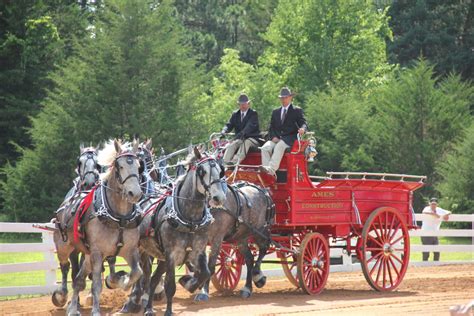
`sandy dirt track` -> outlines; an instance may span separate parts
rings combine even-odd
[[[231,296],[223,296],[211,290],[211,300],[206,303],[194,303],[191,296],[179,286],[174,302],[174,315],[216,315],[220,316],[235,315],[243,316],[258,315],[384,315],[449,315],[449,307],[458,304],[465,304],[474,298],[474,265],[453,265],[433,267],[410,267],[404,280],[397,291],[389,293],[380,293],[373,291],[365,281],[362,272],[340,273],[330,273],[326,288],[319,296],[310,296],[295,288],[284,278],[269,279],[264,289],[255,289],[252,297],[243,301],[236,292]],[[54,308],[48,295],[43,297],[0,302],[0,315],[64,315],[65,310]],[[109,315],[118,310],[126,298],[126,294],[120,290],[113,291],[104,289],[101,301],[103,315]],[[162,315],[166,305],[162,302],[155,302],[156,315]],[[82,309],[82,315],[90,315],[90,308],[86,307]]]

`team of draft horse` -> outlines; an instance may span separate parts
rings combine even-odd
[[[223,241],[231,240],[237,244],[240,252],[244,256],[248,274],[240,295],[245,298],[252,294],[252,282],[258,287],[265,286],[266,278],[259,267],[270,245],[270,228],[274,213],[274,206],[268,192],[259,186],[244,182],[228,185],[225,180],[223,167],[218,154],[204,151],[195,146],[184,161],[180,161],[176,177],[168,177],[166,168],[154,168],[157,164],[152,149],[151,141],[126,143],[116,140],[108,142],[102,149],[81,146],[76,169],[78,176],[73,187],[55,214],[54,240],[62,274],[62,283],[52,296],[54,306],[63,307],[67,302],[68,291],[67,284],[69,269],[72,268],[73,294],[67,309],[67,315],[80,315],[79,293],[85,289],[87,276],[92,279],[92,315],[100,315],[100,295],[102,288],[103,262],[108,260],[110,272],[104,281],[107,287],[131,290],[130,296],[120,313],[137,313],[144,309],[145,315],[154,315],[153,300],[157,288],[166,295],[167,304],[165,315],[172,315],[172,300],[176,290],[175,267],[185,265],[191,273],[180,278],[179,283],[191,293],[200,290],[194,300],[203,301],[209,300],[209,285]],[[131,272],[115,271],[115,260],[116,256],[124,258]],[[251,235],[260,252],[256,261],[247,242]],[[157,268],[152,272],[153,260],[157,260]],[[205,249],[209,244],[210,248],[209,259]]]
[[[179,283],[191,293],[199,291],[194,300],[209,301],[209,284],[210,278],[218,290],[233,290],[238,284],[243,263],[248,267],[245,285],[239,292],[243,298],[250,297],[254,286],[261,287],[267,282],[260,267],[265,254],[275,252],[289,281],[308,294],[318,294],[325,288],[330,268],[330,248],[343,248],[348,255],[358,257],[366,281],[376,291],[392,291],[399,286],[407,270],[410,255],[410,241],[408,230],[417,228],[412,204],[414,191],[423,186],[426,177],[402,174],[354,172],[328,172],[326,177],[310,176],[306,164],[316,156],[315,141],[308,133],[302,110],[291,105],[291,90],[283,87],[279,96],[283,107],[273,110],[267,142],[258,148],[251,136],[259,134],[256,112],[249,109],[249,99],[244,93],[238,99],[240,110],[236,111],[217,138],[212,134],[208,148],[193,147],[155,158],[150,139],[141,144],[136,140],[130,143],[111,140],[102,149],[81,147],[77,163],[78,178],[54,216],[54,239],[62,273],[62,285],[53,293],[52,302],[62,308],[67,302],[67,274],[72,267],[73,294],[67,309],[67,315],[79,315],[79,293],[85,289],[88,275],[92,280],[92,315],[100,315],[103,263],[108,260],[109,273],[105,280],[106,287],[132,291],[121,311],[122,315],[144,311],[144,315],[154,315],[153,302],[155,296],[166,296],[167,303],[165,315],[172,315],[172,300],[176,290],[175,268],[185,264],[189,273],[179,278]],[[169,177],[171,166],[166,164],[169,158],[188,152],[186,159],[175,164],[176,175]],[[115,257],[123,257],[130,268],[130,273],[115,270]],[[222,138],[232,129],[236,131],[234,140],[223,146]],[[154,260],[158,266],[152,269]]]

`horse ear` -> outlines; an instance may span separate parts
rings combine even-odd
[[[151,138],[147,140],[145,144],[146,148],[149,150],[153,149],[152,148],[152,140]]]
[[[122,152],[121,145],[120,141],[116,139],[114,139],[114,143],[115,149],[117,154],[120,154]]]
[[[80,144],[80,149],[81,155],[84,149],[84,144],[82,141]]]
[[[97,147],[96,145],[95,148],[94,148],[96,152],[99,150],[101,143],[99,143],[101,142],[97,143]]]
[[[139,143],[138,139],[134,139],[132,144],[133,148],[133,152],[136,152],[134,153],[138,152],[138,147]]]
[[[199,161],[202,157],[201,152],[199,150],[197,146],[195,147],[194,148],[194,154],[195,156]]]

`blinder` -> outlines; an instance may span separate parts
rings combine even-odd
[[[80,156],[77,157],[76,168],[76,172],[80,177],[82,181],[87,175],[91,173],[95,175],[95,177],[96,181],[97,181],[99,177],[99,173],[101,172],[101,166],[98,164],[97,159],[97,155],[94,149],[84,151]],[[81,157],[85,155],[87,155],[85,163],[89,160],[92,159],[94,163],[95,167],[95,168],[92,172],[92,170],[88,171],[81,175]]]
[[[126,161],[128,165],[132,165],[134,161],[139,159],[136,154],[130,151],[125,151],[127,152],[122,153],[115,158],[114,162],[115,174],[116,178],[118,178],[120,184],[123,185],[127,180],[131,178],[137,178],[138,182],[139,180],[139,175],[137,174],[132,174],[128,175],[124,180],[120,174],[118,160],[119,159],[123,157],[127,157]]]

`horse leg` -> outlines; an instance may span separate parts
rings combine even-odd
[[[197,264],[195,268],[194,276],[186,275],[180,278],[179,283],[186,289],[191,293],[193,293],[199,288],[210,278],[210,274],[207,263],[207,257],[204,251],[199,254],[197,260]]]
[[[173,296],[176,290],[176,285],[174,281],[174,277],[175,271],[174,263],[172,264],[172,268],[167,269],[167,262],[159,261],[158,266],[154,272],[149,284],[149,291],[148,295],[149,298],[146,307],[144,316],[153,316],[156,314],[153,310],[153,298],[155,291],[156,287],[161,280],[164,272],[167,271],[166,276],[167,281],[166,292],[167,296],[170,297],[171,291],[169,294],[168,284],[168,274],[172,275],[172,282],[174,286]]]
[[[52,301],[55,306],[59,307],[63,307],[67,302],[68,291],[67,284],[67,279],[70,267],[69,254],[73,251],[73,247],[69,246],[68,244],[62,243],[61,246],[57,245],[57,251],[58,249],[57,255],[60,265],[62,276],[62,282],[60,288],[54,291],[52,297]]]
[[[119,283],[121,279],[122,278],[126,275],[126,271],[119,271],[117,272],[115,271],[116,257],[107,257],[107,261],[109,266],[109,274],[104,280],[106,287],[110,289],[115,289],[119,287]]]
[[[67,316],[73,316],[80,315],[80,312],[78,311],[79,301],[79,293],[85,289],[86,285],[86,276],[90,273],[91,269],[90,262],[90,258],[87,254],[82,263],[78,273],[75,278],[73,282],[73,294],[69,305],[67,311]]]
[[[267,253],[269,246],[269,242],[265,240],[259,243],[258,242],[259,250],[259,254],[254,266],[252,270],[252,278],[254,283],[257,288],[262,288],[266,283],[266,277],[261,270],[261,264],[263,259]]]
[[[241,243],[239,246],[239,249],[242,255],[244,256],[246,264],[247,270],[247,274],[245,286],[240,290],[240,294],[242,298],[248,298],[251,296],[252,292],[252,272],[254,263],[254,259],[253,255],[248,246],[245,239],[245,243]]]
[[[211,250],[209,256],[208,263],[208,267],[211,277],[215,272],[215,267],[220,250],[222,242],[222,240],[218,240],[220,241],[214,241],[211,245]],[[194,301],[208,301],[209,299],[209,290],[210,278],[208,278],[201,289],[201,293],[200,293],[195,296]]]
[[[131,269],[130,273],[128,277],[121,278],[121,280],[120,284],[121,288],[127,291],[138,281],[143,274],[143,271],[140,266],[140,258],[139,249],[135,248],[131,250],[131,252],[127,255],[129,256],[124,256],[124,258]]]
[[[93,301],[91,316],[100,316],[100,296],[102,289],[102,282],[101,278],[102,270],[103,258],[102,254],[98,251],[94,251],[90,256],[91,260],[92,270],[92,286],[91,290]]]
[[[164,315],[167,316],[172,316],[172,300],[174,296],[176,291],[175,272],[175,267],[174,260],[168,257],[166,263],[167,267],[166,271],[165,284],[165,291],[167,298],[167,305],[166,310]],[[151,294],[150,297],[154,297]],[[154,288],[153,286],[153,290],[154,292]],[[152,283],[151,286],[153,285]]]
[[[141,308],[140,302],[143,298],[144,290],[147,296],[148,294],[149,284],[151,272],[151,261],[149,257],[146,253],[142,253],[140,258],[140,262],[143,272],[143,274],[137,282],[133,285],[131,294],[130,294],[129,298],[122,308],[120,312],[124,314],[129,313],[136,313],[140,312]],[[147,304],[148,300],[142,305],[144,306]],[[148,282],[148,286],[144,285]]]

